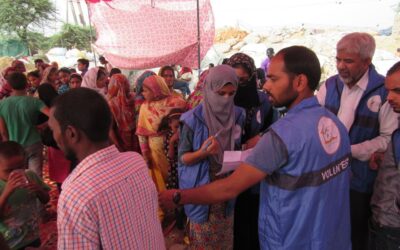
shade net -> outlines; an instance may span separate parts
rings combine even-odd
[[[94,46],[97,51],[106,57],[113,66],[126,69],[143,69],[157,67],[169,64],[177,64],[193,68],[198,68],[198,63],[197,0],[115,0],[109,1],[87,0],[91,21],[96,28],[97,38]],[[210,0],[199,0],[200,48],[201,60],[212,45],[215,32],[213,15]]]

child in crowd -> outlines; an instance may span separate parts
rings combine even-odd
[[[27,91],[29,96],[37,97],[37,89],[39,86],[41,81],[40,72],[37,70],[33,71],[32,71],[27,74],[28,84],[29,82],[29,87]]]
[[[179,189],[178,180],[177,164],[178,162],[178,151],[177,149],[179,140],[179,136],[180,116],[185,112],[181,109],[172,109],[168,115],[163,118],[159,126],[158,132],[165,134],[164,147],[165,153],[167,157],[170,166],[169,167],[168,176],[166,186],[167,189]],[[183,208],[179,208],[175,210],[176,222],[177,228],[182,229],[184,228],[185,216]]]
[[[71,74],[69,82],[69,88],[72,89],[78,88],[81,87],[82,80],[82,76],[80,74],[74,73],[72,74]]]
[[[62,67],[58,72],[58,80],[59,78],[58,91],[57,89],[58,94],[62,94],[68,91],[69,89],[69,84],[71,72],[70,71],[68,68]]]
[[[27,247],[40,247],[39,227],[40,209],[41,207],[38,201],[45,204],[49,201],[49,189],[36,174],[31,171],[26,171],[26,157],[24,149],[20,144],[12,141],[0,143],[0,232],[6,241],[10,249],[24,249]]]

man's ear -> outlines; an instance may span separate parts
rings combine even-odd
[[[305,90],[307,87],[308,89],[308,79],[306,75],[304,74],[300,74],[296,76],[295,86],[297,90],[297,91],[301,92]]]
[[[75,144],[79,142],[81,138],[81,132],[74,127],[70,125],[68,125],[64,133],[65,134],[65,138],[69,140],[70,143]]]

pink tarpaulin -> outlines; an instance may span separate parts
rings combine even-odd
[[[90,0],[95,3],[88,2],[91,20],[97,30],[97,40],[94,45],[97,51],[105,56],[110,63],[116,67],[131,69],[142,69],[162,66],[168,64],[177,64],[194,68],[198,67],[197,60],[198,56],[197,43],[197,0],[120,0],[106,1]],[[215,32],[213,15],[209,0],[199,0],[200,8],[200,58],[203,58],[213,42]]]

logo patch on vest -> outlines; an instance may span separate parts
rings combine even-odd
[[[256,119],[258,124],[261,124],[261,114],[260,109],[256,114]]]
[[[236,124],[234,128],[233,135],[234,135],[234,139],[237,140],[242,136],[242,129],[240,125]]]
[[[375,112],[375,113],[378,112],[381,106],[382,101],[380,96],[379,95],[375,95],[371,97],[370,97],[367,102],[367,107],[368,107],[370,111]]]
[[[325,116],[324,116],[322,117],[321,117],[318,123],[318,132],[320,140],[321,143],[323,147],[327,154],[331,154],[335,153],[338,149],[341,141],[339,130],[335,123],[334,124],[333,120]]]

